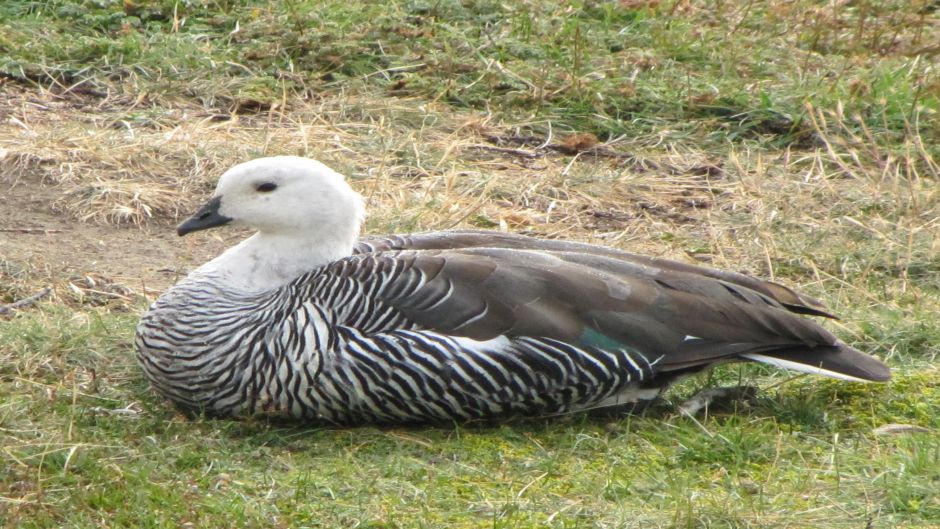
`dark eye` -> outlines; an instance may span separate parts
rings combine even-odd
[[[268,182],[260,184],[256,187],[256,191],[265,193],[273,191],[277,188],[277,184],[271,182]]]

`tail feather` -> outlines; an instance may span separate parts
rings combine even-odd
[[[870,381],[883,382],[889,380],[891,376],[889,368],[879,360],[840,342],[832,346],[800,347],[770,351],[766,353],[747,353],[740,356],[751,360],[797,371],[851,381]]]

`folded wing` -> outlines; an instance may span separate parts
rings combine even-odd
[[[658,361],[658,369],[664,373],[694,371],[725,361],[752,360],[845,379],[883,381],[890,377],[887,367],[879,361],[844,344],[821,326],[800,314],[829,315],[818,302],[785,287],[739,274],[646,257],[594,246],[483,232],[447,232],[417,236],[363,240],[356,255],[330,266],[326,276],[339,276],[373,295],[376,301],[410,322],[427,329],[480,340],[498,337],[544,337],[579,346],[612,350],[625,349]]]

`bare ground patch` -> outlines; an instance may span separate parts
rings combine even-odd
[[[104,281],[122,284],[141,293],[164,288],[188,269],[221,249],[225,244],[219,239],[204,237],[195,242],[179,240],[168,223],[155,223],[140,227],[78,222],[54,208],[52,204],[61,199],[61,192],[55,187],[24,179],[13,182],[3,182],[0,187],[4,200],[0,210],[0,257],[6,266],[0,275],[8,275],[12,286],[17,278],[32,278],[14,291],[21,295],[36,282],[58,284],[61,294],[75,294],[67,283],[75,283],[78,288],[89,287],[86,277],[106,277]]]

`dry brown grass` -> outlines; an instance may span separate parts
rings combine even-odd
[[[54,207],[81,222],[164,226],[187,214],[208,195],[218,174],[233,164],[260,155],[297,154],[318,158],[349,176],[368,201],[370,214],[366,229],[370,232],[479,227],[590,241],[777,278],[782,275],[847,302],[861,298],[874,303],[894,303],[896,297],[919,290],[938,261],[938,166],[921,143],[915,125],[898,146],[859,130],[841,111],[809,109],[818,144],[798,150],[751,150],[744,144],[725,153],[712,153],[674,142],[661,147],[655,138],[619,138],[607,144],[565,154],[566,138],[532,138],[524,135],[539,123],[498,123],[479,113],[463,112],[419,100],[379,98],[339,93],[312,103],[296,101],[259,114],[218,116],[188,103],[161,113],[158,119],[145,119],[148,109],[113,101],[55,97],[51,94],[22,91],[6,100],[16,126],[0,130],[1,166],[8,180],[39,183],[55,189]],[[890,275],[884,296],[866,292],[866,280],[873,274]]]
[[[694,224],[703,211],[732,189],[726,178],[707,174],[714,161],[703,152],[644,153],[644,159],[599,157],[588,150],[571,156],[536,147],[496,150],[486,138],[508,134],[512,128],[477,115],[458,114],[446,108],[413,100],[362,99],[342,95],[313,104],[298,103],[260,115],[228,116],[222,122],[193,106],[174,109],[174,118],[140,123],[130,116],[137,110],[98,101],[93,105],[56,100],[35,104],[36,96],[23,94],[13,111],[19,125],[0,132],[5,151],[0,161],[7,177],[52,185],[60,194],[54,206],[80,221],[139,224],[177,220],[204,198],[222,169],[251,157],[286,153],[317,157],[349,175],[372,203],[372,229],[390,229],[403,222],[410,228],[448,228],[466,224],[580,238],[589,236],[616,241],[646,234],[636,232],[642,226]],[[624,152],[643,143],[620,141],[603,147]],[[565,141],[548,137],[546,144]]]

